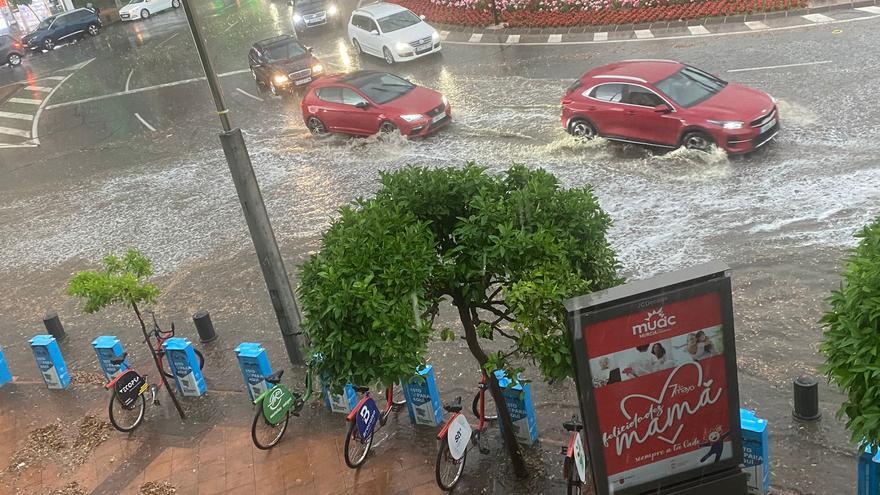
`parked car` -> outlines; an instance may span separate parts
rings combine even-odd
[[[380,2],[356,9],[349,20],[348,35],[356,52],[382,57],[389,65],[397,62],[415,59],[441,51],[440,34],[420,17],[404,7],[390,3]]]
[[[22,44],[10,36],[6,35],[0,35],[0,65],[4,65],[7,64],[12,67],[20,65],[24,54],[24,50]]]
[[[175,9],[180,7],[180,0],[131,0],[130,2],[119,9],[119,16],[122,21],[131,21],[139,19],[147,19],[152,15],[165,10],[174,8]]]
[[[294,28],[298,35],[307,29],[327,25],[342,26],[344,23],[344,19],[337,4],[332,0],[288,0],[288,5],[293,7],[292,19]]]
[[[562,99],[562,124],[569,133],[584,138],[599,136],[608,139],[665,148],[686,148],[706,151],[714,145],[733,155],[755,150],[775,137],[780,128],[778,111],[774,99],[766,93],[740,84],[730,83],[697,68],[674,61],[660,60],[629,60],[610,64],[589,71],[571,85]]]
[[[312,49],[303,45],[295,38],[289,35],[281,35],[256,42],[249,51],[248,60],[251,72],[258,87],[261,91],[268,90],[274,95],[287,95],[313,81],[324,73],[324,68],[319,59],[312,54]]]
[[[73,38],[84,37],[86,33],[92,36],[97,36],[101,30],[102,24],[96,12],[88,8],[80,8],[68,12],[47,17],[38,25],[36,29],[22,38],[22,44],[33,50],[44,50],[48,51],[54,49],[56,45],[68,42]]]
[[[393,74],[377,71],[363,70],[348,74],[329,76],[311,86],[301,103],[303,119],[309,130],[314,134],[332,132],[363,136],[397,131],[407,137],[423,137],[437,131],[451,122],[451,108],[446,98],[437,91],[418,86]]]

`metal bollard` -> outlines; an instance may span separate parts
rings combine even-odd
[[[814,377],[807,375],[801,375],[793,382],[794,400],[794,406],[793,415],[795,419],[803,421],[814,421],[821,418],[821,414],[818,403],[818,382]]]
[[[208,312],[203,310],[200,310],[193,315],[193,321],[199,335],[199,339],[201,343],[208,343],[216,340],[217,336]]]
[[[49,311],[43,318],[44,325],[48,332],[57,340],[63,340],[66,336],[66,334],[57,312],[53,311]]]

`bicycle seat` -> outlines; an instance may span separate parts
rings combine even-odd
[[[120,356],[116,357],[110,359],[110,363],[116,366],[123,364],[127,357],[127,352],[123,352]]]
[[[353,386],[353,389],[358,393],[359,393],[363,394],[368,392],[369,391],[369,387],[361,386]]]
[[[285,370],[281,369],[269,375],[264,378],[267,382],[274,385],[278,384],[281,380],[281,377],[284,371]]]
[[[443,405],[445,410],[451,413],[459,413],[462,409],[461,401],[461,397],[459,395],[452,403]]]
[[[570,432],[574,431],[578,432],[583,429],[583,424],[576,418],[578,417],[574,417],[569,421],[562,423],[565,430]]]

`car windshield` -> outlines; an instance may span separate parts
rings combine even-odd
[[[346,81],[347,82],[358,89],[376,103],[381,104],[389,102],[402,96],[412,90],[415,86],[411,83],[399,77],[386,73],[373,73]]]
[[[288,43],[274,46],[266,50],[266,57],[270,63],[271,62],[292,59],[299,57],[306,53],[305,47],[296,42]]]
[[[656,87],[682,107],[690,107],[709,98],[725,87],[729,83],[693,67],[684,67],[673,75],[657,83]]]
[[[56,17],[50,17],[45,19],[38,25],[37,29],[48,29],[54,21],[55,21]]]
[[[405,10],[377,20],[383,33],[387,33],[395,31],[420,23],[421,19],[412,12],[408,10]]]

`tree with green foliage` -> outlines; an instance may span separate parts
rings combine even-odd
[[[146,280],[153,274],[151,261],[135,249],[129,249],[121,258],[111,254],[102,259],[103,269],[95,271],[84,271],[76,273],[69,282],[67,291],[69,295],[81,298],[83,302],[83,312],[92,314],[114,304],[121,304],[132,308],[140,324],[145,343],[149,349],[158,373],[181,418],[185,415],[162,370],[158,356],[149,342],[149,337],[140,307],[155,302],[160,293],[158,287]]]
[[[511,419],[493,370],[504,370],[513,377],[523,369],[513,367],[513,356],[537,364],[545,378],[555,380],[573,375],[563,299],[619,284],[617,259],[605,236],[612,220],[600,207],[590,187],[564,189],[549,172],[516,166],[499,175],[489,175],[472,163],[462,168],[431,169],[416,167],[380,174],[381,187],[373,199],[360,199],[343,208],[323,237],[321,249],[302,266],[300,296],[313,351],[323,354],[320,370],[328,375],[334,388],[347,383],[388,385],[411,376],[424,359],[439,306],[445,299],[456,307],[468,349],[490,379],[489,388],[502,422],[504,438],[516,474],[524,477],[527,471],[514,436]],[[480,340],[497,338],[509,343],[502,351],[487,353]],[[439,333],[444,340],[455,339],[454,331],[445,328]]]
[[[861,240],[845,261],[841,288],[833,292],[830,301],[831,307],[821,320],[824,330],[824,337],[820,349],[827,359],[821,371],[848,395],[838,412],[838,417],[847,416],[846,426],[852,432],[852,441],[861,445],[880,446],[880,217],[856,234]]]

